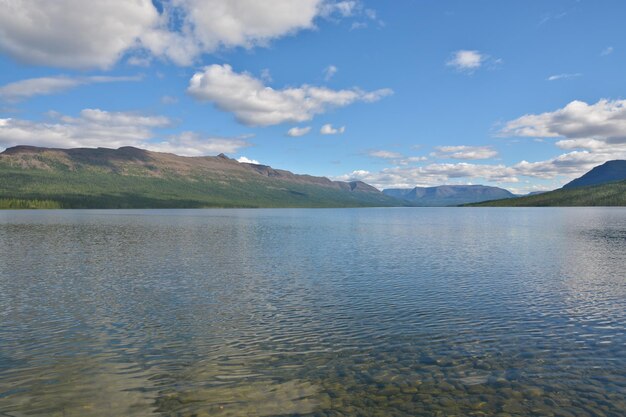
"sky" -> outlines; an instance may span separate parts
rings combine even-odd
[[[619,0],[486,1],[406,0],[383,1],[361,0],[0,0],[0,151],[16,144],[63,148],[131,146],[189,156],[225,154],[235,159],[340,180],[362,180],[381,189],[450,184],[483,184],[503,187],[518,193],[554,189],[609,159],[626,159],[626,37],[623,30],[626,2]]]

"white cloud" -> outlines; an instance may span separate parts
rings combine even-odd
[[[167,137],[164,141],[156,138],[155,129],[169,127],[172,122],[165,116],[151,116],[128,112],[109,112],[98,109],[84,109],[78,117],[65,116],[57,113],[50,113],[51,120],[46,122],[15,119],[0,119],[0,149],[18,145],[27,145],[68,148],[83,147],[104,147],[115,148],[123,146],[133,146],[158,151],[192,156],[221,153],[235,153],[241,148],[251,145],[243,138],[223,138],[203,137],[190,131]]]
[[[292,87],[278,90],[265,86],[262,81],[247,73],[235,73],[230,65],[210,65],[192,76],[187,92],[198,100],[213,102],[219,109],[233,113],[238,121],[244,124],[254,126],[267,126],[290,122],[297,123],[311,120],[315,115],[323,113],[333,107],[343,107],[356,102],[373,102],[393,93],[390,89],[384,89],[368,92],[357,89],[343,90],[333,90],[328,88],[305,85],[296,88]]]
[[[312,127],[308,126],[306,127],[294,127],[289,129],[287,133],[288,136],[293,137],[300,137],[305,135],[309,133]]]
[[[90,1],[78,0],[0,0],[0,49],[19,60],[26,63],[71,68],[109,68],[119,59],[126,50],[138,46],[140,37],[159,22],[159,14],[150,0],[94,0]]]
[[[605,155],[595,154],[584,151],[574,151],[576,152],[567,153],[548,160],[535,162],[529,162],[524,160],[514,165],[513,169],[520,175],[537,178],[549,179],[561,176],[566,176],[570,178],[577,177],[594,167],[606,161],[608,157]]]
[[[256,160],[247,158],[248,157],[242,156],[238,158],[237,157],[237,161],[241,163],[246,163],[260,165],[260,162]]]
[[[166,127],[169,123],[169,119],[159,116],[144,116],[131,113],[110,113],[95,109],[84,109],[79,117],[75,118],[52,113],[53,120],[49,122],[38,122],[16,119],[4,119],[4,123],[0,127],[0,147],[6,147],[25,144],[50,147],[93,147],[102,146],[117,147],[142,143],[152,137],[152,127]]]
[[[222,47],[243,47],[247,48],[266,45],[273,39],[294,33],[300,30],[314,28],[314,19],[322,12],[323,0],[302,0],[295,2],[288,0],[274,0],[260,2],[256,0],[177,0],[168,3],[165,16],[182,17],[183,25],[182,31],[174,34],[167,31],[156,31],[143,39],[144,43],[153,51],[163,54],[182,64],[188,63],[200,52],[212,52]]]
[[[479,180],[501,183],[515,183],[519,181],[515,174],[514,170],[503,165],[481,165],[465,163],[455,164],[431,164],[420,167],[399,167],[387,168],[377,172],[372,172],[360,170],[335,178],[335,179],[347,181],[354,180],[361,180],[380,189],[387,188],[411,188],[417,186],[431,186],[456,183],[466,184],[468,179]]]
[[[552,112],[526,115],[506,123],[504,128],[498,133],[502,136],[534,137],[544,138],[549,137],[556,138],[561,137],[567,139],[591,139],[608,145],[621,144],[626,145],[626,100],[611,100],[603,99],[591,105],[581,101],[572,101],[563,108]]]
[[[555,111],[538,114],[529,114],[508,122],[499,133],[500,136],[511,136],[537,138],[558,138],[555,144],[558,148],[572,151],[548,160],[536,162],[523,161],[513,167],[521,174],[538,178],[554,178],[560,176],[570,179],[581,175],[595,166],[612,159],[626,159],[626,100],[611,100],[603,99],[592,105],[581,101],[572,101],[564,107]]]
[[[85,109],[80,112],[80,118],[73,118],[66,116],[61,117],[62,121],[70,123],[90,123],[94,126],[122,126],[126,127],[133,126],[138,128],[143,127],[149,128],[166,127],[171,124],[169,118],[162,116],[147,116],[130,112],[110,112],[97,109]]]
[[[92,76],[76,77],[55,76],[51,77],[45,77],[26,79],[0,86],[0,98],[6,101],[17,101],[22,100],[39,95],[48,95],[62,92],[76,87],[82,85],[100,83],[118,82],[137,81],[141,80],[141,76]]]
[[[434,148],[439,152],[434,153],[433,156],[444,158],[460,159],[475,160],[492,158],[498,155],[497,151],[487,146],[467,146],[462,145],[458,146],[438,146]]]
[[[424,156],[409,156],[411,157],[406,157],[401,160],[400,163],[401,165],[405,165],[409,163],[422,162],[428,160],[428,158]]]
[[[594,167],[612,159],[626,159],[626,100],[601,100],[592,105],[579,101],[573,101],[561,109],[551,112],[526,115],[506,123],[503,129],[499,132],[499,136],[517,136],[535,138],[557,138],[556,147],[570,151],[546,160],[531,162],[524,160],[511,165],[498,164],[448,163],[439,163],[422,166],[386,168],[378,172],[359,170],[336,178],[343,180],[362,180],[379,188],[405,188],[446,184],[491,183],[496,185],[523,184],[517,191],[532,190],[535,185],[526,180],[522,183],[522,177],[536,181],[551,181],[550,186],[555,188],[587,172]],[[436,149],[446,154],[466,157],[471,155],[475,157],[486,156],[489,151],[496,152],[487,147],[442,146]],[[395,155],[385,152],[374,154],[392,160]],[[545,183],[541,188],[546,189]]]
[[[483,54],[476,50],[459,50],[454,52],[451,58],[447,61],[446,65],[453,67],[460,71],[472,71],[478,69],[483,63],[487,57]]]
[[[338,68],[334,65],[330,65],[324,69],[324,78],[327,82],[328,81],[333,78],[336,73],[338,72]]]
[[[612,54],[614,50],[614,47],[610,46],[609,46],[602,50],[601,55],[602,56],[606,56]]]
[[[373,157],[385,159],[398,159],[403,158],[403,155],[397,152],[381,150],[376,150],[368,152],[368,155]]]
[[[561,73],[563,74],[558,74],[552,75],[547,78],[548,81],[554,81],[564,79],[569,79],[576,78],[582,76],[582,74],[580,73]]]
[[[141,56],[130,56],[126,61],[128,65],[139,67],[149,67],[152,61],[151,57]]]
[[[146,65],[150,60],[146,53],[167,58],[180,65],[190,65],[201,53],[211,53],[221,48],[265,46],[272,40],[304,30],[315,28],[315,19],[319,17],[350,17],[358,7],[358,1],[303,0],[163,0],[160,12],[150,0],[0,0],[0,50],[25,63],[70,68],[111,68],[124,54],[138,53],[127,60],[130,65]]]
[[[556,184],[563,184],[587,172],[594,167],[612,159],[626,158],[626,152],[616,154],[604,153],[595,153],[587,151],[576,151],[564,154],[547,160],[534,162],[523,161],[509,166],[503,164],[441,163],[415,167],[394,167],[384,169],[378,172],[360,170],[335,178],[343,181],[356,180],[361,180],[378,188],[411,188],[417,186],[431,186],[447,184],[487,183],[496,184],[513,184],[521,182],[521,176],[537,180],[557,180]]]
[[[334,14],[338,14],[344,17],[348,17],[353,15],[359,8],[360,4],[354,0],[343,0],[336,2],[328,2],[324,4],[321,9],[321,14],[325,16],[329,16]]]
[[[399,165],[404,166],[409,165],[415,163],[424,161],[428,159],[427,157],[419,156],[406,156],[398,152],[389,151],[383,150],[373,150],[368,152],[368,155],[375,158],[383,159],[389,161],[395,165]]]
[[[328,135],[343,134],[346,130],[345,126],[344,126],[337,128],[334,127],[330,124],[325,124],[321,127],[320,132],[323,135]]]

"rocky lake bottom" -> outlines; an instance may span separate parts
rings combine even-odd
[[[620,417],[626,415],[626,208],[393,208],[387,209],[149,210],[1,211],[0,220],[0,416],[499,416]]]

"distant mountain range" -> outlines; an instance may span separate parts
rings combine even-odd
[[[477,185],[452,185],[379,190],[361,181],[342,182],[308,175],[300,175],[263,165],[236,162],[222,154],[212,157],[186,157],[128,147],[116,149],[100,148],[57,149],[26,146],[17,146],[0,153],[0,208],[189,208],[212,207],[370,207],[401,206],[454,206],[470,204],[489,206],[626,205],[626,161],[619,160],[607,162],[568,184],[559,190],[519,197],[502,188]]]
[[[513,198],[517,196],[502,188],[479,185],[443,185],[432,187],[415,187],[411,189],[386,189],[382,192],[389,196],[405,200],[416,206],[457,206],[463,204],[479,202],[490,200]]]
[[[626,206],[626,160],[613,160],[596,167],[587,173],[565,185],[560,189],[544,193],[519,198],[484,202],[471,205],[482,206]]]
[[[384,194],[375,188],[359,181],[348,182],[332,181],[326,178],[295,174],[263,165],[240,163],[223,155],[212,157],[185,157],[128,147],[116,149],[98,148],[58,149],[23,146],[17,146],[0,153],[0,208],[137,208],[252,207],[330,207],[399,206],[407,203]]]

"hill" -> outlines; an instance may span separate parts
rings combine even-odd
[[[512,199],[483,202],[482,203],[470,204],[470,206],[517,207],[528,206],[526,207],[539,206],[626,206],[626,181],[565,189],[564,188],[540,194]]]
[[[592,169],[591,171],[563,186],[562,189],[568,189],[585,186],[602,184],[617,181],[626,180],[626,160],[613,160],[607,162]]]
[[[0,208],[185,208],[212,207],[334,207],[393,206],[404,205],[401,201],[385,195],[375,188],[359,181],[349,182],[332,181],[326,178],[295,174],[263,165],[240,163],[223,155],[212,157],[185,157],[128,147],[116,149],[98,148],[59,149],[24,146],[17,146],[0,153]]]
[[[417,187],[410,189],[386,189],[382,192],[389,196],[405,200],[416,206],[454,206],[469,203],[508,198],[513,198],[516,196],[503,188],[478,185],[444,185],[433,187]]]

